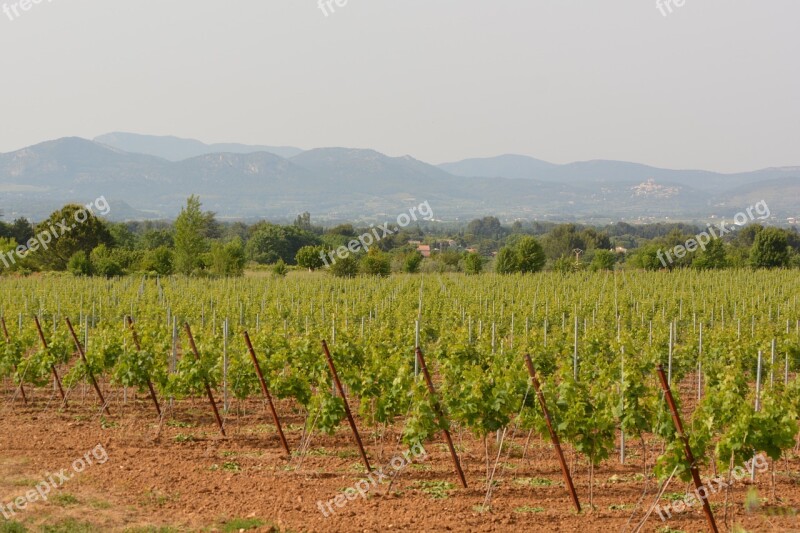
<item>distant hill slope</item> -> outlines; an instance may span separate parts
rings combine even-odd
[[[127,152],[103,143],[73,137],[50,141],[0,156],[0,209],[6,219],[25,216],[39,220],[67,202],[87,202],[104,195],[112,205],[111,218],[175,218],[189,195],[198,194],[205,206],[223,218],[291,218],[307,210],[318,220],[388,221],[422,201],[429,201],[437,219],[454,220],[494,214],[502,219],[605,220],[661,218],[704,218],[713,214],[726,216],[766,198],[776,216],[796,216],[799,178],[793,169],[771,169],[738,175],[663,170],[630,163],[592,162],[557,165],[516,156],[502,156],[495,175],[470,177],[454,175],[441,166],[431,165],[408,156],[390,157],[370,149],[320,148],[298,153],[288,159],[269,152],[203,154],[175,161],[153,155]],[[479,160],[479,170],[492,173],[492,160]],[[471,162],[452,167],[468,174]],[[708,182],[718,183],[717,189],[708,189]],[[502,171],[513,177],[499,177]]]
[[[716,205],[720,207],[741,209],[742,206],[752,205],[752,199],[757,198],[765,201],[773,212],[786,213],[792,216],[800,216],[800,171],[797,176],[766,180],[741,186],[723,193],[715,198]]]
[[[245,154],[257,152],[268,152],[286,158],[292,157],[302,152],[300,148],[292,147],[254,146],[232,143],[213,144],[209,145],[197,140],[180,138],[172,136],[157,136],[120,132],[113,132],[95,137],[94,141],[103,144],[129,152],[152,155],[172,161],[180,161],[197,156],[214,153],[234,153]]]
[[[441,164],[440,168],[454,175],[469,177],[503,177],[517,179],[529,179],[538,178],[557,168],[559,165],[526,156],[509,154],[495,157],[466,159],[461,161]]]
[[[597,160],[578,162],[561,165],[550,163],[526,156],[505,155],[491,158],[477,159],[469,159],[457,162],[441,164],[439,167],[453,174],[463,176],[499,176],[524,179],[535,179],[570,184],[600,184],[612,182],[641,182],[651,179],[659,181],[684,185],[710,192],[715,192],[761,181],[794,176],[800,178],[800,167],[779,167],[744,173],[726,174],[700,170],[681,170],[663,169],[636,163],[607,160]]]

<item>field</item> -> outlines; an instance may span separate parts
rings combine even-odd
[[[799,278],[794,271],[739,271],[715,273],[680,272],[552,273],[521,276],[408,275],[348,280],[307,273],[225,280],[180,278],[100,280],[50,276],[0,279],[0,312],[8,334],[0,337],[0,375],[4,380],[0,426],[0,504],[11,519],[0,526],[0,531],[436,531],[593,530],[700,531],[709,529],[700,503],[681,513],[675,504],[694,491],[689,467],[656,371],[662,364],[702,478],[716,478],[708,500],[720,530],[797,531],[796,509],[800,507],[798,437],[800,342]],[[583,511],[576,512],[523,357],[529,353]],[[243,335],[248,332],[289,448],[284,449]],[[348,401],[339,396],[321,342],[326,340]],[[448,429],[468,487],[463,489],[442,430]],[[44,502],[35,490],[64,468],[71,479],[52,484]],[[346,416],[349,406],[367,457],[364,461]],[[419,346],[436,392],[432,395],[414,347]],[[757,455],[755,479],[740,468]],[[658,493],[660,509],[674,505],[663,522],[654,506]],[[68,325],[68,318],[87,359],[84,364]],[[11,517],[8,504],[19,498],[22,504]],[[368,475],[366,461],[386,476]]]

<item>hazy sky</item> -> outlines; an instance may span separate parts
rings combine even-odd
[[[112,131],[178,135],[213,142],[373,148],[393,156],[409,154],[432,163],[518,152],[558,163],[596,158],[629,160],[667,167],[734,171],[800,163],[800,4],[797,0],[687,0],[664,17],[653,0],[394,0],[351,0],[326,17],[315,0],[43,0],[12,20],[0,11],[0,153],[53,138],[76,135],[89,138]],[[20,0],[0,0],[10,7]]]

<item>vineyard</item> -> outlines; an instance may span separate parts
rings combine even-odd
[[[297,531],[470,530],[496,531],[606,529],[634,531],[793,530],[800,501],[799,417],[800,413],[800,286],[796,272],[743,270],[708,273],[688,271],[465,276],[453,274],[344,279],[309,273],[222,280],[177,277],[106,280],[52,276],[0,279],[0,375],[3,379],[0,494],[8,502],[47,470],[57,470],[99,442],[107,448],[110,461],[65,486],[78,502],[59,508],[52,501],[13,517],[18,526],[32,530],[55,519],[107,529],[150,531],[239,530],[228,526]],[[658,511],[695,491],[692,474],[731,480],[731,472],[764,455],[766,471],[748,468],[744,480],[708,497],[709,507],[675,505],[665,521]],[[365,494],[327,504],[374,470],[420,445],[428,452]],[[695,462],[687,461],[686,441]]]

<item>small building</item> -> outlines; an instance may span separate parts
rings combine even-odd
[[[420,244],[417,246],[417,250],[423,257],[428,258],[431,256],[431,245],[426,245]]]

